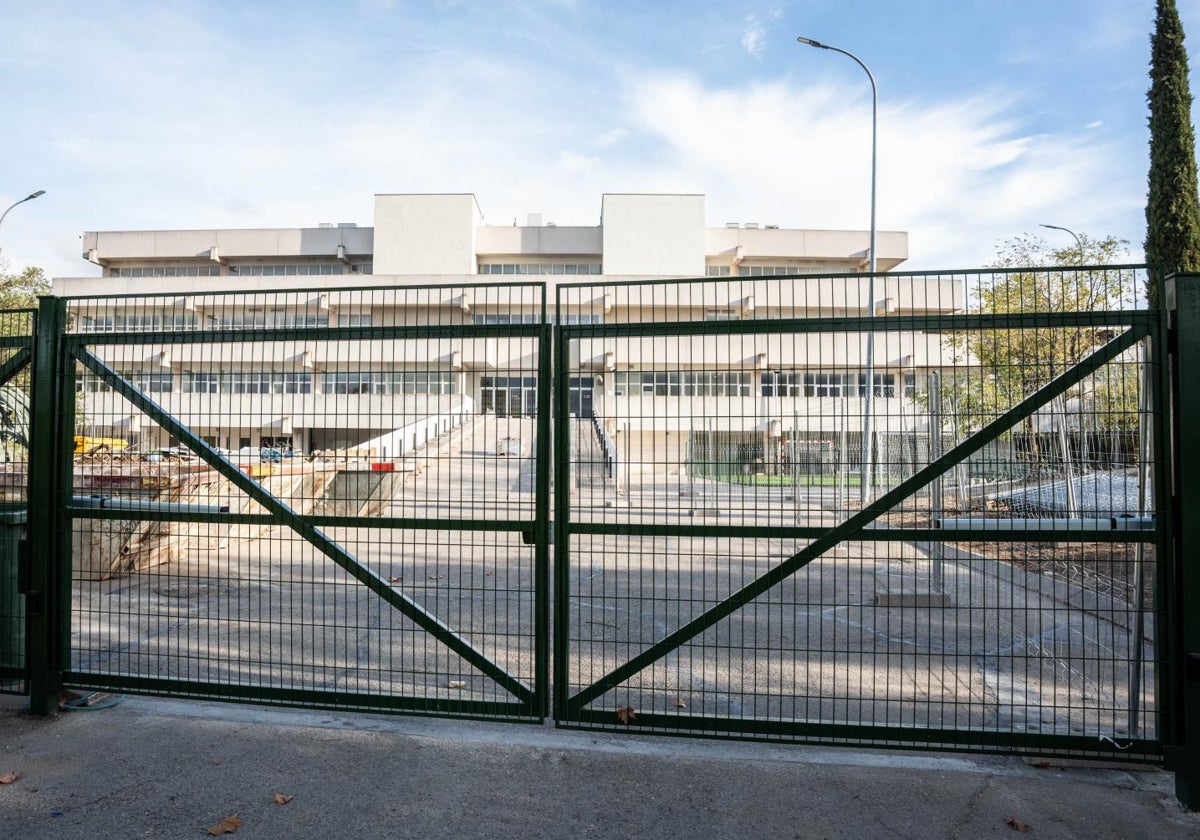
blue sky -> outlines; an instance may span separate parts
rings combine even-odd
[[[41,188],[48,194],[13,211],[0,230],[0,247],[13,268],[41,264],[52,277],[99,273],[79,258],[79,236],[84,230],[307,226],[348,220],[369,226],[376,192],[475,192],[488,222],[507,225],[533,211],[558,224],[596,224],[602,192],[703,192],[710,225],[738,220],[793,227],[866,228],[869,216],[869,90],[864,73],[846,57],[797,45],[798,33],[851,50],[869,64],[879,84],[879,228],[910,231],[910,269],[977,267],[993,259],[997,241],[1047,223],[1130,240],[1131,261],[1141,258],[1147,156],[1145,91],[1154,0],[1046,0],[707,2],[342,0],[338,2],[39,2],[0,0],[0,99],[8,116],[0,136],[0,207]],[[1178,0],[1186,31],[1200,39],[1200,0]],[[1071,244],[1068,235],[1044,231],[1055,244]]]

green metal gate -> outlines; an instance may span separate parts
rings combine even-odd
[[[500,356],[513,375],[548,380],[550,336],[542,284],[510,285],[298,290],[137,298],[47,299],[42,307],[44,348],[59,376],[41,392],[32,459],[59,466],[35,476],[32,539],[49,550],[37,589],[58,593],[47,669],[35,673],[34,705],[58,687],[535,721],[547,714],[548,392],[534,419],[508,420],[479,410],[479,373],[491,370]],[[529,309],[540,323],[482,325],[476,313]],[[498,455],[497,440],[521,443]]]
[[[835,314],[827,302],[840,294],[853,312],[861,276],[560,285],[559,313],[605,306],[604,322],[560,327],[556,345],[557,440],[555,518],[555,716],[560,726],[908,748],[1102,756],[1157,762],[1174,736],[1167,648],[1172,619],[1165,314],[1136,308],[1124,292],[1054,312],[1031,291],[1069,289],[1131,289],[1143,279],[1134,267],[936,275],[887,275],[883,295],[921,316]],[[593,425],[571,421],[565,406],[568,377],[597,376]]]
[[[28,448],[30,367],[37,314],[31,310],[8,310],[0,313],[0,420],[0,693],[24,693],[28,690],[25,629],[27,614],[25,591],[28,587],[29,563],[28,544],[25,538],[29,475],[27,454]]]
[[[1139,266],[883,275],[870,307],[863,275],[725,277],[705,281],[560,284],[553,329],[542,284],[317,289],[147,297],[44,298],[38,313],[16,313],[0,339],[0,439],[6,504],[0,537],[0,690],[28,691],[34,712],[53,713],[63,688],[536,721],[551,713],[560,727],[927,749],[1052,754],[1163,763],[1177,772],[1180,799],[1199,808],[1200,664],[1191,508],[1200,503],[1187,469],[1200,455],[1194,369],[1200,362],[1200,275],[1175,278],[1164,312],[1137,307]],[[553,631],[550,626],[550,539],[554,540]]]

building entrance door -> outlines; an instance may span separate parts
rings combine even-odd
[[[582,419],[590,419],[593,415],[593,399],[594,377],[570,377],[568,381],[568,406],[570,415]]]
[[[491,412],[498,416],[536,416],[537,408],[537,377],[482,377],[481,382],[480,404],[483,412]]]

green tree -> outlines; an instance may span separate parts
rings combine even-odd
[[[37,296],[48,294],[50,290],[50,284],[41,268],[30,266],[18,272],[11,272],[8,261],[0,253],[0,310],[37,308]]]
[[[1200,269],[1200,202],[1198,198],[1194,135],[1190,112],[1192,99],[1183,29],[1174,0],[1158,0],[1155,27],[1151,40],[1152,53],[1150,74],[1151,84],[1148,94],[1150,139],[1150,160],[1146,211],[1147,227],[1144,256],[1151,269],[1147,292],[1151,306],[1160,302],[1160,278],[1163,273],[1174,271],[1195,271]]]
[[[940,389],[942,413],[947,429],[958,437],[982,426],[1027,397],[1112,338],[1105,328],[1048,325],[1030,328],[953,331],[943,336],[955,369],[944,372]],[[1121,261],[1127,252],[1127,243],[1110,236],[1098,240],[1081,234],[1081,247],[1051,248],[1040,235],[1022,234],[1000,244],[993,274],[980,275],[970,311],[985,314],[1081,312],[1128,309],[1131,304],[1137,274],[1131,270],[1104,267]],[[1119,360],[1096,372],[1055,406],[1061,414],[1066,401],[1074,400],[1079,409],[1075,422],[1086,416],[1089,430],[1124,429],[1136,415],[1136,366]],[[1036,461],[1043,453],[1058,458],[1055,451],[1039,453],[1037,421],[1032,416],[1024,423],[1029,456]],[[918,396],[918,402],[928,408],[928,396]],[[1066,266],[1057,268],[1029,268],[1040,265]]]

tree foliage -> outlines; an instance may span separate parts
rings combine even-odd
[[[21,309],[36,308],[38,295],[50,294],[50,284],[40,267],[29,266],[18,272],[12,272],[6,259],[0,253],[0,309]]]
[[[1197,176],[1194,135],[1190,114],[1192,98],[1190,92],[1187,55],[1183,29],[1174,0],[1158,0],[1155,29],[1151,39],[1151,85],[1148,93],[1150,140],[1150,160],[1146,211],[1147,227],[1145,257],[1152,270],[1148,292],[1151,305],[1157,305],[1160,298],[1158,278],[1163,272],[1200,270],[1200,200],[1197,195]]]
[[[1111,337],[1107,330],[1093,327],[1051,326],[1031,328],[954,331],[944,336],[956,367],[954,373],[945,377],[940,388],[943,413],[959,435],[981,426],[1013,406],[1080,361]],[[1110,236],[1099,240],[1081,234],[1081,247],[1051,248],[1041,236],[1022,234],[999,245],[995,273],[981,276],[970,311],[989,314],[1112,311],[1131,307],[1135,274],[1129,270],[1105,268],[1125,256],[1127,243]],[[1104,367],[1067,397],[1086,398],[1099,423],[1123,425],[1136,394],[1136,380],[1131,391],[1125,364]],[[1039,265],[1063,266],[1056,268],[1030,268]],[[1031,418],[1028,431],[1035,431]]]

